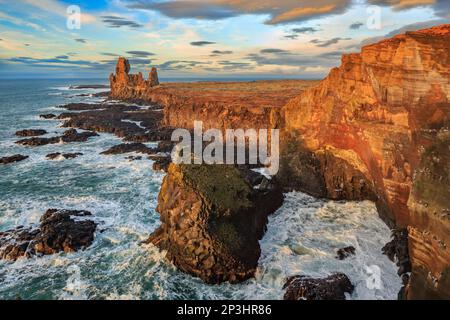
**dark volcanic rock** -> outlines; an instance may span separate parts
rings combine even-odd
[[[355,254],[356,249],[352,246],[347,246],[349,247],[342,248],[338,250],[337,251],[337,256],[336,258],[340,260],[343,260],[347,258],[352,255],[356,255]]]
[[[116,145],[105,151],[101,152],[101,154],[106,155],[114,155],[128,153],[134,152],[146,154],[152,154],[156,151],[152,149],[141,143],[123,143],[125,144]]]
[[[25,137],[34,136],[39,136],[47,134],[47,132],[46,130],[38,129],[26,129],[24,130],[18,131],[14,134],[17,136]]]
[[[5,259],[14,261],[21,257],[30,257],[36,255],[48,255],[63,251],[66,252],[71,252],[86,248],[93,242],[96,225],[93,221],[87,220],[76,220],[72,217],[82,218],[92,215],[87,211],[65,210],[50,209],[41,217],[39,228],[35,229],[19,227],[15,229],[4,232],[0,232],[0,259]]]
[[[15,155],[6,157],[4,157],[0,158],[0,164],[8,164],[10,163],[22,161],[28,158],[30,156],[25,156],[18,154]]]
[[[150,156],[149,158],[153,160],[154,162],[152,168],[156,171],[162,171],[167,172],[168,170],[168,168],[171,162],[171,157],[169,156]]]
[[[130,161],[138,161],[142,160],[142,156],[129,156],[124,159],[126,159]]]
[[[284,296],[284,300],[345,300],[345,292],[350,294],[354,291],[354,287],[347,276],[342,273],[336,273],[321,279],[316,279],[304,276],[296,276],[289,278],[283,288],[287,290]]]
[[[408,243],[408,233],[407,229],[397,229],[392,231],[392,240],[383,247],[382,250],[385,255],[387,255],[390,260],[396,263],[399,268],[398,273],[400,276],[406,273],[411,272],[411,263],[409,254]]]
[[[85,104],[71,104],[61,107],[71,110],[86,110],[81,112],[62,113],[57,119],[65,120],[62,127],[73,127],[100,132],[110,133],[122,138],[126,141],[143,142],[163,140],[159,138],[168,136],[168,130],[163,130],[160,133],[160,124],[163,118],[163,113],[149,109],[141,109],[137,106],[133,105],[110,104],[112,105],[102,104],[93,105]]]
[[[41,113],[40,118],[47,119],[52,119],[56,118],[56,115],[54,114],[42,114]]]
[[[46,158],[53,160],[61,156],[66,159],[72,159],[77,157],[83,155],[82,153],[62,153],[56,152],[58,153],[51,153],[46,155]]]
[[[84,132],[78,133],[75,129],[71,129],[64,132],[62,136],[59,136],[47,138],[38,138],[36,137],[27,139],[23,139],[16,142],[18,144],[28,146],[40,146],[50,144],[54,144],[62,142],[64,143],[79,142],[83,142],[87,141],[91,137],[99,135],[94,132]]]
[[[180,165],[170,164],[167,175],[164,179],[158,199],[157,211],[161,214],[162,226],[153,233],[148,241],[167,251],[167,257],[182,271],[198,277],[208,283],[219,283],[227,281],[236,283],[254,276],[260,254],[259,240],[265,232],[268,216],[282,204],[283,196],[275,182],[271,182],[266,188],[255,188],[244,179],[240,170],[233,166],[223,165]]]

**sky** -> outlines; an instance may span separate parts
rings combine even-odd
[[[118,56],[124,56],[130,60],[132,71],[147,74],[153,65],[157,67],[160,77],[164,79],[177,78],[293,78],[316,79],[324,77],[332,67],[339,66],[342,53],[359,52],[362,46],[405,31],[419,29],[450,22],[450,0],[111,0],[86,1],[30,0],[0,0],[0,78],[107,78],[114,70]]]

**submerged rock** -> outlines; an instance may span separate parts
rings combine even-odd
[[[344,260],[345,259],[352,255],[355,255],[355,251],[356,251],[355,247],[351,246],[347,246],[349,247],[342,248],[338,250],[337,251],[337,256],[336,258],[340,260]]]
[[[260,254],[259,242],[266,230],[267,217],[282,204],[283,195],[274,181],[269,182],[266,188],[255,189],[237,167],[226,165],[179,165],[171,164],[168,169],[168,174],[164,179],[158,199],[157,211],[161,214],[162,226],[153,233],[148,241],[167,251],[167,257],[182,271],[198,277],[208,283],[219,283],[227,281],[234,283],[240,282],[254,276]]]
[[[295,276],[288,279],[283,288],[286,289],[284,300],[346,300],[345,293],[351,294],[354,290],[354,287],[347,276],[342,273],[335,273],[327,277],[318,279],[305,276]]]
[[[28,158],[29,158],[29,156],[19,155],[21,154],[16,154],[16,155],[4,157],[0,158],[0,164],[8,164],[10,163],[22,161]]]
[[[38,117],[45,119],[52,119],[56,118],[56,115],[54,114],[42,114]]]
[[[58,153],[51,153],[46,155],[46,159],[47,158],[51,160],[58,159],[56,158],[62,157],[66,159],[72,159],[77,157],[83,155],[82,153],[62,153],[56,152]]]
[[[20,227],[4,232],[0,232],[0,259],[10,260],[14,261],[21,257],[29,257],[37,255],[48,255],[63,251],[66,252],[73,252],[88,247],[94,241],[94,233],[96,229],[96,223],[89,220],[75,220],[74,217],[80,218],[91,216],[90,212],[86,211],[49,209],[40,219],[40,226],[36,229]]]
[[[46,130],[38,129],[26,129],[24,130],[18,131],[14,134],[17,136],[25,137],[34,136],[39,136],[47,134],[47,132]]]

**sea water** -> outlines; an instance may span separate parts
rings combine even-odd
[[[42,214],[49,208],[90,210],[98,226],[93,244],[83,251],[19,260],[15,262],[0,261],[0,299],[282,299],[284,293],[282,287],[287,277],[297,275],[323,277],[335,272],[346,272],[356,289],[349,299],[396,299],[401,283],[394,263],[381,253],[382,246],[390,240],[390,230],[379,218],[374,204],[370,202],[337,202],[320,200],[298,192],[288,193],[283,206],[270,217],[266,236],[260,241],[262,252],[255,278],[240,284],[207,285],[200,280],[178,271],[154,246],[140,244],[160,225],[159,216],[156,211],[157,197],[164,174],[152,170],[152,160],[130,161],[123,155],[99,155],[103,151],[123,141],[111,135],[102,133],[82,143],[58,144],[35,147],[26,147],[13,144],[20,138],[13,135],[20,129],[38,128],[47,130],[50,137],[66,130],[59,127],[59,121],[39,119],[39,114],[64,112],[55,106],[72,102],[98,102],[102,99],[91,96],[77,96],[82,93],[94,93],[102,90],[70,90],[71,85],[91,83],[86,80],[0,80],[0,156],[18,154],[29,155],[28,159],[14,164],[0,165],[0,232],[22,225],[36,227]],[[52,152],[82,152],[82,156],[69,160],[50,161],[44,157]],[[356,254],[343,261],[336,259],[336,250],[350,245],[356,247]]]

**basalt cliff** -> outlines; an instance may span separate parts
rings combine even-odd
[[[306,191],[317,196],[335,199],[370,199],[376,201],[380,214],[390,225],[408,229],[409,253],[412,265],[412,273],[406,292],[408,298],[450,298],[450,71],[450,24],[425,30],[411,32],[362,48],[362,53],[343,55],[341,66],[332,70],[325,80],[290,101],[281,111],[284,146],[281,158],[282,164],[279,176],[285,186]]]
[[[397,254],[404,250],[394,241],[387,250],[399,259],[398,264],[404,266],[398,271],[408,279],[403,296],[410,299],[450,298],[450,48],[450,24],[433,28],[404,34],[362,48],[362,53],[343,55],[341,67],[332,69],[329,75],[319,83],[285,85],[267,82],[266,85],[280,86],[276,91],[268,89],[237,95],[219,89],[230,84],[217,84],[213,91],[208,83],[151,86],[151,81],[144,81],[140,75],[129,75],[129,66],[126,60],[119,60],[116,75],[111,76],[111,98],[128,100],[139,99],[161,105],[164,109],[164,126],[193,128],[193,120],[203,120],[206,128],[281,128],[281,166],[277,179],[286,190],[301,190],[316,196],[342,200],[356,200],[369,199],[376,202],[381,217],[394,229],[399,230],[394,234],[408,236],[400,242],[409,249],[406,254]],[[164,217],[175,209],[169,206],[167,198],[161,195],[160,208]],[[171,233],[168,220],[164,218],[164,223]],[[176,175],[165,182],[176,181]],[[402,259],[409,254],[407,263]],[[189,188],[199,189],[190,183]],[[213,183],[220,183],[217,178]],[[167,186],[162,191],[171,189]]]

